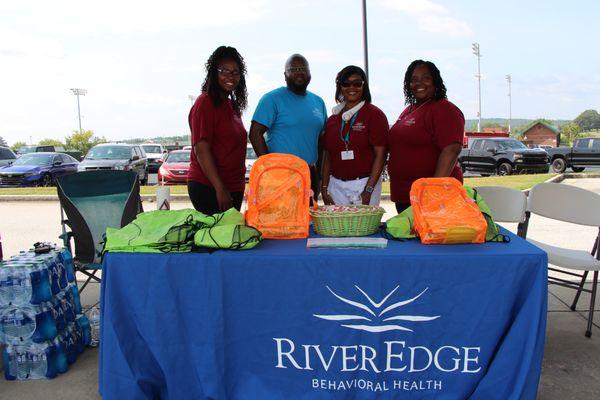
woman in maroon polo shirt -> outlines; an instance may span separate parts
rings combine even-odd
[[[379,205],[381,190],[381,175],[386,155],[386,138],[389,127],[386,117],[382,111],[371,103],[371,95],[364,70],[356,66],[347,66],[337,74],[335,99],[338,104],[332,111],[332,116],[328,118],[322,140],[324,151],[322,170],[322,183],[323,201],[327,204],[347,205],[352,204]]]
[[[391,196],[399,213],[410,206],[409,192],[413,181],[423,177],[454,177],[462,182],[462,173],[456,161],[462,147],[464,131],[464,116],[460,109],[447,100],[446,89],[439,70],[431,61],[416,60],[411,63],[406,72],[404,82],[404,92],[407,106],[389,132],[388,137],[389,162],[388,171],[390,176]]]
[[[189,114],[189,123],[192,134],[192,154],[188,179],[188,192],[195,209],[206,214],[218,213],[233,207],[240,210],[245,186],[245,159],[247,140],[247,134],[240,117],[247,104],[247,94],[245,77],[246,67],[242,57],[234,47],[221,46],[215,50],[206,63],[207,74],[202,87],[202,94],[198,97]]]

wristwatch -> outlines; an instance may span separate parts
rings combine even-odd
[[[364,188],[364,192],[365,191],[368,193],[373,193],[374,189],[374,187],[372,186],[367,186]]]

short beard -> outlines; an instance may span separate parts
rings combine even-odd
[[[291,80],[286,77],[286,83],[288,88],[294,92],[299,93],[307,92],[306,91],[308,86],[311,80],[307,80],[304,84],[298,85]]]

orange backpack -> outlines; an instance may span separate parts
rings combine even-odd
[[[485,243],[487,224],[477,204],[467,194],[461,183],[454,178],[445,177],[443,178],[421,178],[414,182],[410,191],[410,199],[414,217],[414,226],[420,237],[423,244],[479,243]]]
[[[309,221],[309,199],[311,195],[310,182],[310,171],[306,162],[298,157],[287,154],[271,153],[258,158],[253,165],[249,177],[249,186],[246,192],[248,210],[245,214],[247,224],[255,228],[261,232],[263,238],[276,239],[292,239],[308,237]]]

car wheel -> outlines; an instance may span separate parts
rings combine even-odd
[[[512,172],[513,168],[511,164],[507,162],[502,162],[504,163],[500,163],[497,168],[497,173],[499,176],[503,176],[510,175]]]
[[[140,184],[143,185],[147,185],[148,180],[148,176],[147,171],[144,175],[144,177],[140,180]]]
[[[565,171],[566,167],[566,163],[564,159],[560,158],[557,158],[553,160],[551,165],[552,169],[555,173],[562,173]]]
[[[50,174],[46,174],[44,175],[43,175],[40,182],[41,182],[41,186],[45,187],[49,187],[53,185],[53,180],[51,175]]]
[[[580,173],[578,172],[583,172],[585,169],[585,167],[572,167],[573,172]]]

